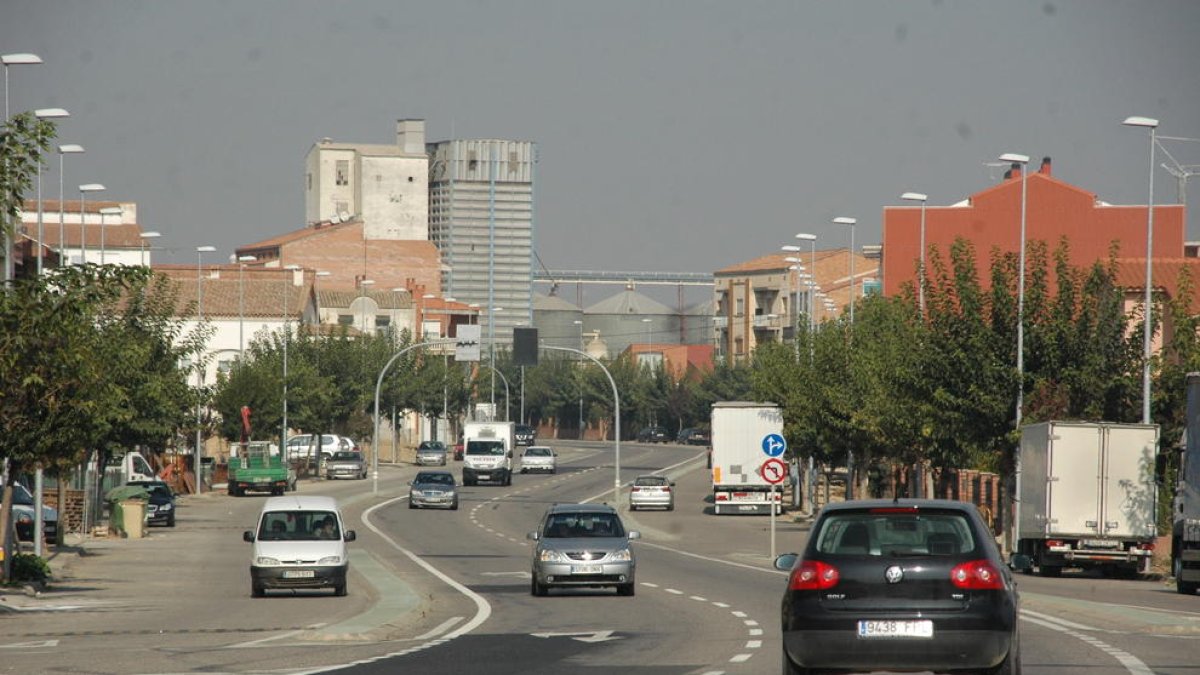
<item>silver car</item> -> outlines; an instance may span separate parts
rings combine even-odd
[[[409,509],[429,507],[444,508],[457,511],[459,503],[457,492],[457,486],[453,475],[447,471],[422,471],[410,482],[409,503]]]
[[[674,509],[674,483],[665,477],[654,475],[643,475],[637,477],[631,487],[630,498],[630,511],[648,507],[660,507],[670,511]]]
[[[415,464],[419,466],[445,466],[447,463],[447,450],[445,444],[439,441],[423,441],[417,448],[416,453]]]
[[[538,542],[533,550],[531,592],[535,596],[546,596],[550,587],[614,587],[619,595],[632,597],[635,593],[636,560],[629,541],[640,538],[640,532],[626,530],[617,512],[611,506],[598,504],[562,504],[550,507],[545,514],[539,529],[528,534],[526,538]]]
[[[556,473],[556,454],[550,447],[544,446],[531,446],[526,448],[521,457],[520,470],[521,473],[535,472],[547,472],[552,474]]]
[[[325,475],[327,479],[343,478],[364,479],[368,476],[368,468],[361,454],[348,451],[336,451],[325,462]]]

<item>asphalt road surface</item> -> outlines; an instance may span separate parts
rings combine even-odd
[[[325,592],[281,592],[256,600],[249,595],[249,549],[240,532],[253,526],[263,497],[232,498],[222,493],[183,500],[176,529],[154,529],[148,539],[93,542],[42,598],[0,604],[0,672],[148,673],[415,672],[435,674],[621,673],[631,675],[776,673],[780,662],[778,611],[786,576],[772,569],[768,517],[710,516],[703,448],[622,443],[621,483],[643,473],[664,472],[677,480],[676,510],[627,512],[627,490],[619,503],[628,528],[644,532],[634,545],[638,560],[636,597],[620,597],[610,590],[552,590],[549,597],[535,598],[529,593],[531,544],[525,537],[550,503],[613,500],[614,474],[612,444],[550,442],[560,453],[557,475],[515,475],[512,486],[462,487],[459,511],[409,510],[405,497],[415,466],[382,467],[379,494],[372,494],[372,481],[302,482],[300,493],[335,495],[359,538],[353,545],[349,596],[340,599]],[[1197,675],[1200,671],[1200,597],[1181,597],[1162,581],[1125,581],[1069,573],[1058,579],[1021,576],[1023,665],[1026,674]],[[786,517],[776,520],[777,553],[801,548],[808,529]]]

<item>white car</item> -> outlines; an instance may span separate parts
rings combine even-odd
[[[287,445],[287,459],[317,458],[312,449],[315,444],[312,434],[305,434],[289,438]],[[320,435],[319,453],[327,459],[336,452],[350,449],[346,440],[339,436],[331,434],[324,434]]]
[[[346,543],[356,540],[355,531],[344,529],[344,521],[335,499],[325,496],[285,496],[268,498],[263,506],[256,529],[244,531],[243,540],[253,544],[251,560],[251,595],[262,598],[267,590],[332,587],[336,596],[345,596],[349,562]]]
[[[545,446],[530,446],[525,449],[520,459],[520,473],[537,472],[547,472],[552,474],[556,473],[556,454],[552,448]]]
[[[674,493],[673,488],[675,484],[666,477],[657,475],[643,475],[637,477],[631,487],[629,507],[631,511],[648,507],[661,507],[668,511],[674,510]]]

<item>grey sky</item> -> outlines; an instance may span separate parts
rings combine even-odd
[[[161,262],[193,262],[195,245],[216,244],[223,260],[235,247],[301,226],[303,160],[311,144],[325,135],[344,142],[393,142],[396,118],[425,118],[428,139],[487,137],[528,139],[539,145],[537,251],[549,268],[707,271],[777,250],[800,230],[818,234],[818,248],[847,245],[849,232],[828,223],[836,215],[857,216],[856,244],[878,243],[882,209],[908,190],[927,192],[932,204],[950,204],[997,181],[1000,171],[983,166],[1005,151],[1054,158],[1056,176],[1116,203],[1146,203],[1149,159],[1146,133],[1120,125],[1129,114],[1157,117],[1162,134],[1200,138],[1200,2],[1017,1],[761,2],[408,2],[7,0],[0,4],[0,52],[37,52],[46,64],[10,68],[12,109],[61,106],[73,114],[60,125],[60,142],[81,143],[88,151],[67,163],[67,185],[104,182],[108,199],[136,201],[143,228],[163,231]],[[1160,169],[1155,178],[1156,203],[1176,201],[1175,180]],[[1200,164],[1200,143],[1169,145],[1183,163]],[[48,196],[57,197],[57,159],[50,161]],[[1200,239],[1200,218],[1190,213],[1189,239]]]

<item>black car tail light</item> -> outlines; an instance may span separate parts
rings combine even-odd
[[[805,591],[810,590],[825,590],[836,586],[841,578],[837,569],[833,566],[821,561],[813,561],[803,560],[792,570],[789,582],[789,590]]]
[[[958,588],[969,590],[1000,590],[1004,588],[1004,582],[1001,574],[990,561],[981,559],[959,564],[952,569],[950,575],[952,583]]]

